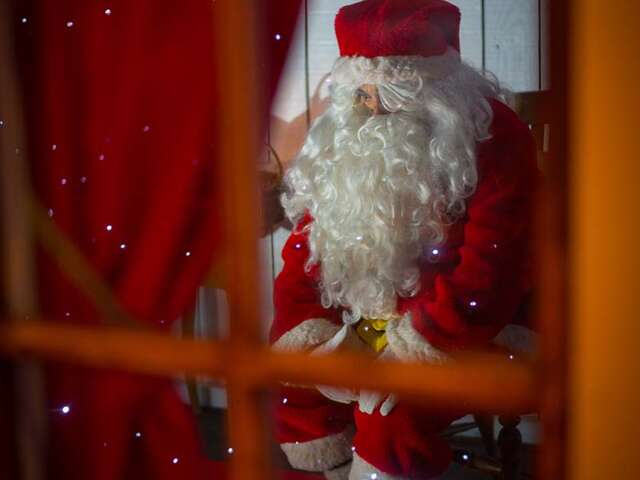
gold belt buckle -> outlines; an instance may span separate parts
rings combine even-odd
[[[359,337],[366,343],[371,346],[376,353],[384,349],[387,344],[386,327],[388,320],[384,319],[362,319],[358,324],[356,331]]]

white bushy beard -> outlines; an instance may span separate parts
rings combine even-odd
[[[384,318],[395,313],[397,296],[414,296],[420,288],[420,267],[427,253],[445,241],[448,226],[465,214],[465,199],[473,193],[477,183],[475,151],[477,141],[486,138],[491,121],[491,109],[485,97],[498,93],[492,84],[461,63],[458,74],[439,81],[418,79],[377,84],[382,104],[391,114],[368,116],[352,106],[356,85],[333,85],[331,108],[314,123],[301,151],[285,178],[290,191],[281,198],[288,216],[294,223],[307,211],[314,219],[308,227],[310,252],[307,268],[319,263],[321,300],[324,307],[345,307],[349,312],[344,321],[352,322],[361,318]]]

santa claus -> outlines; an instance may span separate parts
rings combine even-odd
[[[284,267],[275,284],[276,313],[271,333],[274,348],[289,351],[328,351],[337,348],[366,348],[385,358],[441,363],[454,357],[457,351],[514,341],[518,330],[509,326],[531,290],[531,214],[537,174],[534,142],[527,128],[507,106],[498,85],[461,61],[459,50],[459,9],[443,0],[368,0],[341,8],[334,22],[341,55],[331,72],[331,107],[313,124],[303,148],[285,177],[289,190],[282,199],[287,216],[297,225],[283,249]],[[279,442],[293,467],[310,471],[324,471],[327,478],[360,479],[427,479],[438,475],[450,464],[451,452],[438,433],[463,412],[413,406],[372,392],[320,388],[316,389],[284,388],[277,414]]]

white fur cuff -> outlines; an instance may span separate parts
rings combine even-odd
[[[324,472],[325,480],[348,480],[348,477],[351,470],[352,463],[350,462],[345,464]]]
[[[409,480],[402,477],[390,475],[379,470],[364,460],[356,454],[354,454],[351,471],[349,476],[349,480],[369,480],[373,479],[380,480]]]
[[[312,318],[302,322],[281,336],[271,347],[275,350],[285,352],[292,352],[309,350],[331,339],[337,334],[341,327],[323,318]]]
[[[393,319],[388,322],[386,329],[386,334],[388,342],[388,347],[397,358],[407,361],[421,361],[436,364],[441,364],[446,362],[450,359],[449,355],[442,351],[435,348],[413,327],[410,314],[406,314],[401,319]]]
[[[340,433],[305,442],[293,442],[281,444],[281,448],[286,455],[291,466],[296,469],[315,472],[322,472],[330,470],[347,462],[352,458],[353,453],[351,447],[355,430],[352,426]]]

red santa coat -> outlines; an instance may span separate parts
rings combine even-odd
[[[490,138],[478,144],[476,157],[479,179],[475,193],[468,199],[466,216],[449,229],[446,243],[421,264],[421,289],[415,297],[398,299],[397,311],[411,322],[393,332],[387,331],[390,346],[400,357],[441,361],[442,357],[438,352],[450,353],[456,350],[487,346],[507,324],[514,321],[519,308],[526,299],[532,287],[532,214],[535,192],[539,177],[536,161],[536,147],[529,130],[508,107],[496,100],[489,99],[493,114]],[[291,235],[283,249],[284,268],[276,279],[274,292],[275,316],[271,331],[271,342],[285,350],[304,350],[322,343],[332,337],[342,325],[340,308],[322,308],[318,286],[318,266],[307,273],[304,267],[309,255],[307,235],[301,228],[313,219],[306,217]]]

